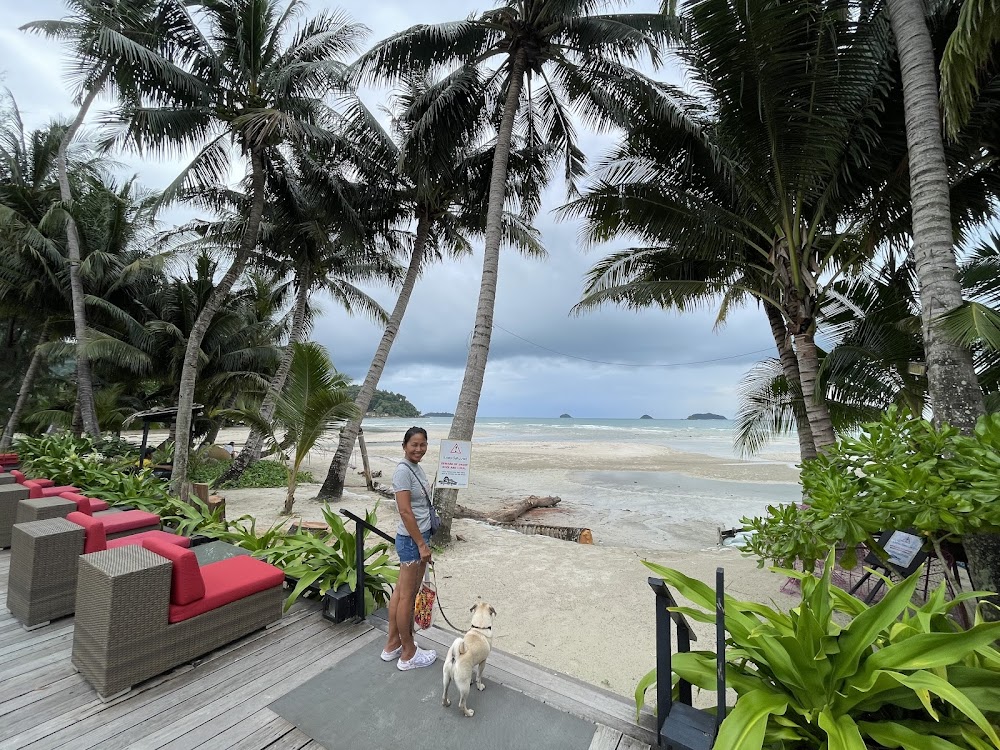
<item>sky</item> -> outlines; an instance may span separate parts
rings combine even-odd
[[[774,355],[774,345],[764,312],[755,306],[731,312],[725,328],[715,330],[715,309],[680,314],[661,311],[632,312],[609,306],[577,317],[570,312],[581,296],[586,271],[607,254],[628,246],[625,241],[585,248],[579,240],[580,224],[556,219],[553,212],[567,197],[558,181],[551,186],[535,223],[549,252],[545,260],[528,259],[509,251],[502,254],[490,356],[479,411],[481,417],[556,417],[565,412],[575,417],[636,418],[646,413],[656,418],[683,418],[695,412],[712,412],[732,418],[737,410],[739,381],[755,362]],[[482,258],[481,248],[473,256],[430,266],[418,282],[379,387],[405,395],[420,411],[454,411],[463,376],[478,295]],[[65,9],[61,0],[0,0],[0,83],[12,91],[29,129],[75,112],[64,76],[65,59],[58,44],[18,30],[26,21],[61,18]],[[309,0],[310,13],[337,7],[370,29],[369,44],[416,24],[456,20],[493,6],[485,0],[441,0],[428,4],[402,0]],[[327,348],[337,368],[359,382],[364,378],[382,330],[362,317],[351,317],[328,299],[313,298],[321,310],[311,336]],[[122,155],[123,169],[153,189],[165,187],[181,169],[180,161],[149,161]],[[579,128],[580,143],[591,164],[596,163],[612,141]],[[386,310],[391,310],[396,293],[388,287],[365,288]],[[364,95],[370,107],[386,102],[388,91],[370,91]],[[649,13],[658,7],[653,0],[635,0],[629,9]],[[667,68],[658,75],[679,81],[679,71]],[[113,103],[99,100],[96,115]],[[164,219],[178,221],[176,209]]]

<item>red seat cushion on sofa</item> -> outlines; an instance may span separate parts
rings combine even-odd
[[[29,497],[32,499],[57,497],[66,492],[74,493],[79,492],[79,488],[68,486],[39,487],[34,480],[28,480],[25,484],[29,489]]]
[[[35,482],[38,486],[47,487],[54,486],[55,482],[53,480],[45,479],[30,479],[22,472],[18,470],[12,470],[10,473],[15,477],[15,481],[23,485],[29,482]]]
[[[276,567],[249,556],[238,556],[209,564],[201,568],[201,575],[205,588],[205,597],[186,605],[170,604],[168,620],[172,624],[183,621],[262,591],[281,586],[284,580],[284,573]]]
[[[77,492],[64,492],[59,495],[59,497],[69,500],[77,504],[79,512],[92,516],[94,512],[108,510],[110,506],[106,501],[95,498],[89,498]]]
[[[88,554],[94,552],[101,551],[107,548],[106,541],[106,535],[104,525],[98,520],[91,516],[75,510],[67,515],[67,520],[83,527],[85,531],[85,537],[83,553]]]
[[[157,540],[163,543],[185,548],[190,547],[191,542],[190,538],[158,530],[153,530],[111,540],[107,542],[107,548],[112,549],[129,545],[142,545],[144,541],[152,539]]]
[[[129,510],[100,516],[100,520],[104,526],[106,534],[110,536],[137,529],[150,530],[159,528],[161,521],[160,517],[155,514],[139,510]]]
[[[142,542],[142,546],[151,551],[166,558],[172,562],[171,586],[170,604],[188,605],[202,599],[205,594],[205,588],[197,559],[191,550],[153,538],[147,538]]]

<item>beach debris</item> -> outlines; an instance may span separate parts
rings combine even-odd
[[[510,523],[516,521],[519,517],[532,510],[539,508],[553,508],[562,500],[559,496],[541,496],[531,495],[513,504],[489,511],[479,511],[459,504],[456,508],[455,517],[499,523]]]
[[[590,529],[581,527],[557,526],[527,523],[500,523],[487,521],[493,525],[512,530],[529,535],[542,535],[565,541],[570,541],[585,544],[593,544],[593,537]]]

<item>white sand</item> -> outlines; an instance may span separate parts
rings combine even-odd
[[[468,609],[479,596],[497,608],[495,647],[631,698],[637,681],[654,666],[654,597],[646,582],[649,572],[640,562],[645,559],[672,567],[714,586],[715,567],[725,567],[728,593],[738,598],[790,607],[797,600],[778,591],[786,579],[763,569],[734,549],[716,547],[717,519],[761,512],[765,503],[732,511],[724,502],[699,502],[699,507],[668,510],[680,517],[655,538],[645,523],[630,525],[627,515],[587,504],[588,487],[581,487],[580,472],[603,471],[674,472],[683,477],[732,482],[736,506],[742,489],[755,482],[797,482],[797,471],[786,463],[753,463],[674,451],[639,443],[600,444],[503,442],[473,446],[472,488],[460,492],[459,503],[484,510],[531,494],[562,496],[561,510],[532,514],[539,523],[591,527],[596,544],[584,545],[524,534],[460,518],[453,525],[454,544],[435,556],[440,601],[449,619],[460,628],[468,627]],[[278,520],[285,494],[283,489],[224,490],[229,519],[247,513],[257,517],[259,529]],[[398,519],[393,502],[367,490],[356,470],[349,472],[344,499],[334,506],[359,514],[379,503],[378,526],[393,535]],[[373,470],[380,471],[386,484],[402,452],[396,440],[373,441],[369,435],[368,446]],[[320,505],[313,499],[320,485],[306,484],[297,489],[296,514],[304,520],[321,520]],[[333,451],[316,450],[305,466],[319,482],[325,477]],[[715,650],[713,628],[693,622],[701,647]],[[247,431],[225,430],[218,443],[234,440],[239,450]],[[431,450],[423,461],[426,474],[433,477],[438,456]],[[710,704],[713,696],[703,696],[701,702]]]

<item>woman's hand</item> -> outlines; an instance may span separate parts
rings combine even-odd
[[[421,562],[425,564],[430,563],[432,558],[432,552],[430,546],[421,540],[418,546]]]

